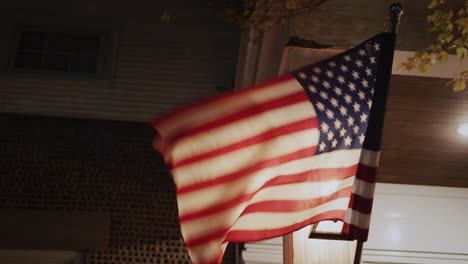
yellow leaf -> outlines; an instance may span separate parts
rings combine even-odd
[[[286,0],[286,8],[289,9],[300,9],[302,6],[302,4],[300,0]]]
[[[422,63],[418,65],[417,68],[420,73],[426,73],[428,70],[428,65],[426,64]]]
[[[428,9],[432,9],[436,7],[437,5],[438,7],[439,2],[438,4],[438,0],[432,0],[430,4],[428,5]]]
[[[438,62],[440,63],[444,63],[447,62],[447,58],[448,56],[447,52],[443,51],[442,50],[439,54],[438,58]]]
[[[427,52],[423,52],[425,53],[422,53],[421,58],[421,60],[426,61],[424,60],[429,60],[431,59],[431,55]]]
[[[454,92],[463,91],[466,87],[466,81],[462,79],[457,79],[459,80],[456,80],[454,84],[453,89]]]

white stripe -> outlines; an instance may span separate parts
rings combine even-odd
[[[341,210],[345,211],[349,204],[349,198],[340,198],[310,209],[296,212],[280,213],[253,213],[245,215],[239,218],[231,229],[231,231],[236,230],[251,230],[274,229],[281,228],[302,222],[319,214],[332,210]]]
[[[277,83],[263,89],[253,90],[240,96],[233,96],[220,102],[215,102],[197,105],[188,111],[157,124],[156,128],[160,134],[163,141],[166,135],[171,135],[175,132],[177,133],[182,128],[192,127],[217,119],[222,116],[224,116],[263,102],[297,92],[303,90],[303,88],[293,77],[293,79]]]
[[[371,199],[373,199],[375,190],[375,183],[370,183],[357,179],[352,192],[364,198]]]
[[[196,219],[192,221],[183,222],[181,225],[181,230],[185,240],[189,240],[196,239],[217,230],[232,226],[231,230],[257,230],[279,228],[291,225],[308,219],[318,214],[331,210],[342,210],[346,213],[350,198],[339,198],[306,210],[293,212],[263,212],[251,213],[238,217],[249,203],[250,202],[245,202],[236,207],[218,214]]]
[[[234,122],[228,124],[211,130],[206,131],[197,135],[177,141],[172,153],[173,162],[177,163],[178,161],[203,153],[219,149],[226,146],[252,137],[280,126],[288,124],[293,122],[315,117],[315,112],[309,100],[303,102],[259,113],[257,115]]]
[[[219,156],[218,156],[185,166],[173,169],[172,171],[174,180],[179,188],[187,186],[196,183],[204,182],[239,170],[253,165],[259,162],[277,157],[282,155],[289,154],[307,148],[311,148],[317,145],[319,134],[318,129],[312,129],[289,134],[275,138],[271,140],[247,147]]]
[[[304,183],[299,183],[284,185],[274,186],[267,188],[263,189],[259,192],[252,198],[250,202],[251,204],[264,201],[275,200],[306,200],[318,198],[327,196],[344,188],[348,187],[353,186],[354,181],[355,177],[351,177],[340,181],[335,180],[331,181],[318,182]]]
[[[370,223],[371,215],[369,214],[360,213],[359,211],[353,210],[349,208],[347,211],[346,215],[345,220],[344,222],[358,227],[362,229],[369,229],[370,225]]]
[[[380,155],[380,151],[375,151],[364,149],[363,149],[361,154],[360,163],[367,166],[372,167],[378,167],[379,163]]]
[[[218,253],[221,249],[223,253],[227,245],[227,242],[223,243],[224,238],[220,238],[222,239],[217,239],[201,245],[189,248],[187,248],[191,259],[192,263],[197,264],[201,264],[206,263],[213,260],[213,259],[217,257]]]
[[[208,208],[216,204],[228,201],[242,194],[252,193],[260,188],[268,181],[276,176],[285,175],[290,175],[312,170],[328,168],[343,168],[350,167],[357,164],[361,152],[358,148],[353,150],[340,150],[322,154],[298,160],[291,161],[277,166],[263,169],[230,182],[220,184],[207,188],[183,194],[178,194],[177,198],[180,215],[182,215]]]
[[[187,241],[192,240],[211,233],[211,232],[229,227],[233,224],[240,215],[244,209],[248,205],[248,201],[240,204],[238,206],[213,215],[207,216],[209,217],[198,218],[194,220],[181,223],[181,231],[185,240]]]

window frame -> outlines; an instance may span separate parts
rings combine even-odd
[[[61,27],[44,25],[30,25],[20,24],[15,26],[15,32],[12,41],[11,48],[9,54],[9,60],[7,64],[7,72],[24,73],[36,73],[52,75],[98,78],[109,78],[113,70],[113,54],[114,54],[112,42],[113,42],[113,30],[110,28],[106,29],[96,28],[86,28],[66,26]],[[28,69],[17,67],[15,65],[17,55],[22,34],[24,31],[33,31],[42,32],[50,34],[55,33],[61,33],[71,35],[94,35],[99,37],[100,41],[100,48],[97,54],[96,69],[96,73],[54,70],[41,68],[35,69]],[[46,46],[41,53],[44,54]]]

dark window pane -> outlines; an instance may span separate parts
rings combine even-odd
[[[44,46],[45,40],[47,36],[46,33],[42,32],[29,31],[25,31],[21,33],[21,35],[19,43],[19,49],[22,50],[27,50],[25,49],[32,50],[42,50]]]
[[[72,62],[71,71],[74,72],[96,73],[96,69],[97,59],[95,56],[74,56]]]
[[[18,68],[35,69],[39,69],[41,65],[41,61],[42,55],[41,53],[25,52],[18,52],[16,56],[16,58],[14,66]]]
[[[50,37],[47,49],[50,51],[69,52],[73,50],[73,48],[75,40],[73,35],[59,34],[54,34]]]
[[[69,56],[65,55],[49,54],[48,53],[45,57],[43,68],[45,69],[63,71],[68,71],[68,68]]]
[[[95,53],[99,50],[100,44],[100,38],[96,36],[81,36],[77,39],[76,46],[76,51],[80,53]]]

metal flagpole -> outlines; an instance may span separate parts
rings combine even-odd
[[[372,110],[379,112],[379,118],[383,120],[384,116],[384,110],[385,108],[389,82],[391,75],[393,59],[393,50],[391,56],[387,57],[388,61],[387,63],[382,63],[383,67],[385,67],[385,71],[382,75],[384,76],[386,80],[384,80],[386,88],[381,91],[376,91],[376,99],[380,103],[375,106],[380,109],[374,109]],[[395,34],[397,33],[397,29],[403,10],[401,3],[394,3],[389,7],[390,15],[388,21],[388,28],[387,32]],[[361,264],[361,259],[364,241],[358,240],[357,242],[354,261],[354,264]],[[382,125],[383,121],[380,126],[375,130],[378,130],[380,135],[383,128]],[[380,145],[380,139],[379,142]]]

